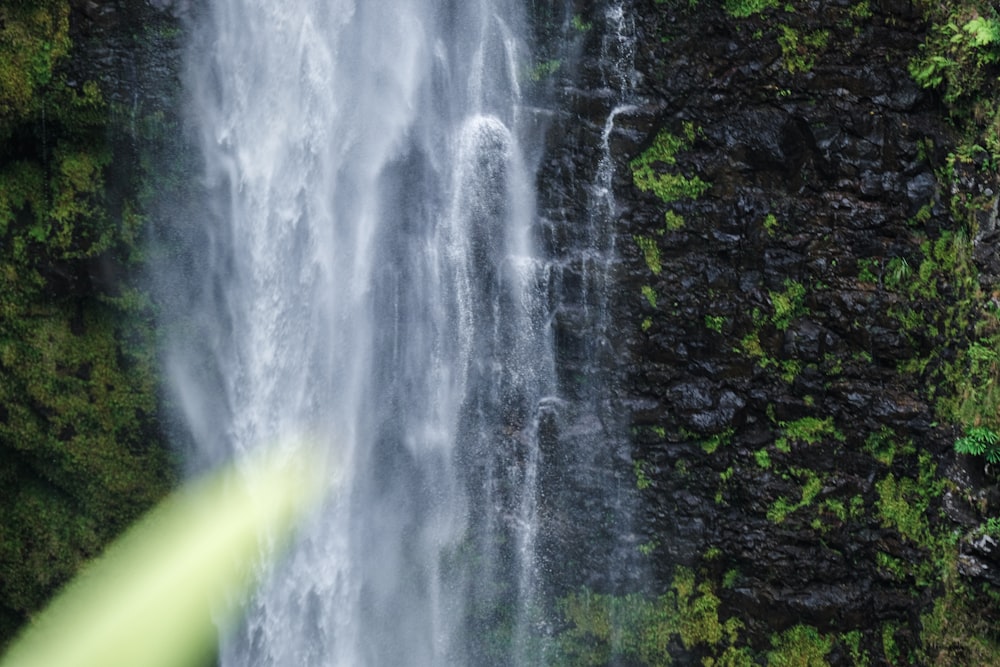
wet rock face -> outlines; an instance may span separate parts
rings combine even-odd
[[[909,1],[872,0],[868,16],[849,1],[795,2],[796,11],[734,19],[714,0],[628,0],[621,21],[609,21],[603,2],[578,0],[558,16],[555,3],[529,3],[544,39],[572,41],[551,81],[559,111],[538,112],[548,130],[538,173],[541,248],[556,260],[551,286],[561,391],[588,408],[569,415],[558,405],[546,406],[541,538],[545,570],[558,593],[583,583],[597,590],[664,592],[679,564],[712,581],[722,602],[719,616],[741,618],[748,643],[766,649],[773,633],[803,622],[833,633],[862,629],[870,645],[892,623],[899,643],[913,639],[935,591],[909,574],[929,553],[885,517],[890,480],[915,479],[930,465],[954,484],[919,514],[963,532],[982,521],[982,508],[1000,505],[984,476],[952,455],[954,433],[934,415],[931,372],[903,370],[952,342],[944,332],[903,327],[898,315],[906,290],[888,289],[890,259],[905,258],[916,275],[923,242],[957,227],[945,200],[955,194],[935,175],[955,138],[935,97],[914,85],[905,68],[926,29]],[[107,98],[126,119],[174,109],[179,76],[175,13],[191,11],[186,0],[73,0],[80,80],[100,76]],[[695,139],[657,172],[697,176],[712,186],[700,196],[667,203],[635,186],[630,165],[664,131],[681,138],[690,127]],[[1000,584],[1000,546],[982,536],[962,544],[956,569],[971,582]],[[996,205],[979,213],[973,260],[985,277],[1000,275]],[[125,122],[117,131],[119,181],[127,182],[149,140]],[[950,186],[975,197],[995,197],[1000,186],[975,169],[967,169]],[[920,303],[928,318],[950,297],[948,284],[939,283],[942,299]],[[604,221],[602,188],[609,188],[614,208]],[[613,168],[606,182],[600,172],[605,157]],[[591,28],[566,28],[572,15]]]
[[[177,98],[180,88],[181,50],[184,38],[182,23],[190,13],[189,2],[182,0],[155,0],[132,2],[125,0],[72,0],[71,33],[74,44],[73,56],[68,65],[75,81],[98,80],[105,101],[111,105],[112,129],[118,132],[117,122],[125,123],[129,118],[137,125],[146,114],[177,114]]]
[[[634,20],[636,86],[612,130],[615,257],[608,334],[619,410],[629,418],[634,458],[649,479],[639,496],[638,542],[659,544],[648,560],[656,590],[666,590],[676,565],[697,567],[708,576],[737,572],[736,583],[721,591],[722,615],[742,618],[753,645],[766,647],[770,634],[802,622],[837,633],[894,623],[899,641],[913,641],[933,592],[884,565],[929,558],[925,549],[901,533],[888,517],[886,479],[916,478],[920,452],[931,454],[922,464],[960,478],[952,448],[954,433],[935,415],[929,373],[905,370],[930,352],[963,342],[902,324],[898,315],[906,290],[886,288],[891,258],[920,263],[920,243],[960,226],[948,213],[946,189],[934,171],[956,139],[936,98],[913,83],[906,69],[927,28],[908,2],[872,2],[869,15],[851,14],[852,2],[796,3],[797,12],[735,19],[717,3],[634,1],[625,13]],[[557,126],[540,176],[544,211],[567,218],[587,215],[571,202],[583,200],[590,173],[572,173],[577,144],[596,146],[614,103],[596,55],[584,56],[575,86],[566,92],[578,116]],[[699,177],[712,185],[702,196],[667,203],[634,184],[629,163],[649,148],[659,131],[679,136],[694,128],[693,144],[659,172]],[[996,275],[995,209],[983,213],[974,257],[980,272]],[[984,580],[1000,547],[983,539],[964,548],[963,573]],[[945,520],[961,531],[977,522],[962,500]],[[976,192],[1000,190],[991,178],[979,172],[963,187]],[[906,450],[906,455],[886,458],[879,453],[882,436]],[[925,513],[935,522],[942,499],[935,498]],[[667,210],[684,222],[665,220]]]

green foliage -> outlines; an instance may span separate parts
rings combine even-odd
[[[1000,537],[1000,517],[989,517],[985,522],[980,525],[976,532],[981,535],[989,535],[995,537]]]
[[[943,494],[944,482],[936,476],[936,467],[929,453],[921,453],[919,457],[919,473],[916,479],[908,477],[897,477],[891,473],[875,484],[878,497],[876,504],[876,513],[883,526],[897,530],[901,536],[928,553],[928,558],[904,565],[904,572],[913,577],[917,586],[924,587],[935,585],[941,579],[941,571],[950,567],[950,563],[955,557],[953,543],[948,537],[935,531],[929,520],[930,506]]]
[[[39,151],[34,154],[20,151],[20,158],[0,164],[0,234],[5,235],[13,259],[24,265],[32,263],[41,268],[48,262],[82,259],[98,255],[108,250],[119,231],[107,218],[103,200],[104,170],[110,161],[110,153],[105,142],[105,129],[93,113],[103,108],[97,88],[88,83],[80,96],[64,87],[49,92],[49,103],[58,105],[60,110],[50,112],[44,120],[39,116],[20,117],[20,132],[30,133],[45,131],[50,140],[32,146]],[[42,122],[47,126],[45,130],[38,129]]]
[[[689,650],[700,644],[715,646],[722,640],[724,629],[718,618],[718,609],[721,601],[714,593],[710,584],[706,582],[697,585],[694,572],[686,568],[680,567],[676,570],[673,584],[680,621],[678,631],[683,646]]]
[[[961,136],[959,146],[951,153],[951,158],[969,162],[976,158],[984,168],[995,172],[1000,164],[1000,47],[1000,15],[995,4],[984,0],[958,0],[948,3],[923,2],[925,14],[930,26],[919,54],[910,61],[909,70],[915,81],[923,87],[935,89],[940,93]],[[970,199],[961,189],[953,193],[953,202]]]
[[[722,483],[727,483],[735,474],[735,469],[733,466],[729,466],[723,471],[719,473],[719,478]]]
[[[657,305],[657,295],[655,289],[648,285],[644,285],[641,289],[642,294],[646,299],[650,306],[655,309]]]
[[[822,504],[823,509],[834,516],[840,522],[846,522],[850,516],[846,507],[841,499],[831,498],[825,498]]]
[[[858,267],[859,271],[858,278],[859,282],[874,284],[879,283],[879,276],[880,268],[878,259],[863,258],[858,260]]]
[[[122,182],[112,194],[104,185],[112,160],[108,108],[95,81],[67,80],[65,66],[72,47],[69,37],[69,3],[57,0],[0,4],[0,314],[0,482],[6,492],[0,498],[0,572],[0,618],[20,624],[89,558],[172,486],[172,466],[159,438],[155,346],[152,330],[153,308],[143,293],[130,286],[142,218],[124,198],[135,194]],[[114,285],[91,283],[95,266],[106,267],[119,278]],[[0,642],[13,630],[4,620]]]
[[[1000,462],[1000,435],[991,428],[983,426],[969,428],[964,436],[956,440],[954,446],[956,453],[983,456],[989,463],[994,464]]]
[[[571,24],[574,29],[580,32],[587,32],[591,30],[594,25],[590,22],[584,20],[581,14],[574,14],[571,20]]]
[[[741,352],[756,360],[759,367],[765,369],[775,369],[782,381],[792,384],[804,368],[802,362],[796,358],[778,359],[770,356],[765,352],[760,340],[760,331],[764,324],[759,315],[758,311],[754,308],[754,330],[747,334],[741,339],[739,348],[734,349],[734,351]],[[778,300],[779,307],[787,307],[780,294]],[[783,324],[782,320],[778,319],[779,324]]]
[[[661,130],[654,139],[652,145],[630,163],[635,187],[644,192],[652,192],[665,203],[671,203],[683,199],[696,199],[709,189],[710,185],[697,176],[688,177],[665,169],[677,167],[677,154],[692,147],[697,134],[693,124],[687,122],[682,136],[676,136],[665,130]]]
[[[900,440],[892,429],[883,425],[879,430],[870,434],[865,441],[865,451],[872,455],[874,459],[886,467],[891,466],[897,455],[910,455],[914,453],[913,441],[907,440]]]
[[[668,594],[657,600],[651,601],[635,594],[619,597],[597,594],[585,589],[564,598],[560,604],[562,615],[570,626],[556,637],[557,664],[570,666],[593,667],[609,664],[613,657],[642,655],[648,664],[670,665],[672,660],[665,648],[657,647],[657,639],[662,638],[664,644],[675,631],[677,619],[673,596]]]
[[[766,449],[763,448],[756,451],[754,455],[755,461],[760,468],[764,469],[768,469],[772,466],[770,455]]]
[[[985,62],[993,63],[1000,60],[1000,21],[996,17],[988,18],[981,16],[976,16],[963,26],[963,32],[967,33],[970,45],[974,48],[985,50],[980,56]]]
[[[824,633],[811,625],[796,625],[772,636],[770,649],[761,654],[741,642],[742,621],[735,617],[722,621],[720,614],[722,604],[712,583],[685,567],[676,567],[669,591],[656,597],[633,594],[618,596],[601,594],[585,589],[567,596],[558,602],[563,622],[561,630],[552,637],[548,654],[550,664],[566,667],[590,666],[597,667],[614,664],[659,667],[672,665],[681,651],[685,651],[685,664],[700,664],[706,667],[748,667],[763,664],[773,667],[826,667],[831,653],[849,657],[852,664],[864,667],[872,661],[862,646],[862,630],[853,630],[838,636]],[[721,586],[725,589],[734,588],[741,576],[737,569],[729,569],[722,577]],[[896,626],[892,626],[888,633],[893,643]]]
[[[900,650],[895,637],[898,627],[895,623],[885,623],[882,628],[882,638],[883,654],[887,662],[891,665],[895,665],[900,664]]]
[[[791,279],[784,279],[784,290],[779,292],[769,291],[770,299],[774,310],[771,320],[775,327],[783,331],[787,329],[793,319],[804,315],[808,312],[803,304],[806,289],[803,284]]]
[[[802,442],[809,445],[816,444],[827,439],[842,441],[846,438],[835,426],[832,417],[820,418],[808,416],[789,422],[780,422],[781,434],[775,441],[775,446],[781,451],[790,451],[790,442]]]
[[[659,546],[659,541],[653,540],[639,545],[638,550],[640,554],[647,557],[652,555],[656,550]]]
[[[55,68],[69,52],[69,4],[55,0],[40,0],[30,3],[7,2],[0,6],[0,142],[5,142],[22,118],[36,116],[48,105],[45,90],[53,81]]]
[[[782,495],[772,504],[767,513],[767,518],[774,523],[782,523],[789,514],[811,505],[822,489],[823,481],[819,474],[812,470],[801,468],[791,468],[788,473],[797,477],[802,483],[800,500],[793,503]]]
[[[789,514],[798,509],[798,506],[793,504],[783,496],[779,496],[769,508],[766,515],[771,522],[778,524],[782,523]]]
[[[898,582],[904,582],[910,573],[910,569],[902,560],[891,555],[883,551],[876,552],[876,562],[882,574],[887,574],[893,579]]]
[[[727,317],[719,315],[705,315],[704,320],[706,328],[721,334]]]
[[[972,428],[985,427],[997,431],[1000,426],[1000,317],[983,292],[972,256],[972,241],[964,230],[955,232],[946,230],[936,238],[923,238],[919,246],[919,264],[916,271],[906,259],[896,257],[887,263],[884,285],[900,297],[888,312],[899,322],[901,332],[910,339],[915,349],[927,350],[921,355],[917,355],[901,370],[922,375],[939,418],[958,424],[967,432]],[[947,346],[925,344],[941,336],[949,342]],[[974,441],[966,441],[962,446],[973,445]]]
[[[891,289],[904,289],[911,281],[913,274],[912,268],[904,257],[894,257],[889,260],[885,268],[885,285]]]
[[[967,313],[959,311],[958,317],[971,319],[975,318],[971,340],[965,348],[959,347],[952,363],[943,367],[943,374],[955,392],[951,395],[945,394],[940,397],[937,406],[941,414],[957,422],[964,427],[968,435],[974,432],[981,438],[988,438],[987,434],[977,429],[985,429],[1000,433],[1000,321],[995,307]]]
[[[920,55],[910,62],[909,70],[912,77],[922,86],[929,88],[942,88],[945,101],[949,103],[959,103],[965,98],[974,97],[984,86],[984,79],[991,66],[1000,62],[1000,22],[994,9],[988,11],[990,16],[971,14],[970,3],[956,3],[949,13],[933,23],[926,42],[922,45]]]
[[[561,59],[551,59],[549,60],[537,63],[531,68],[528,74],[528,78],[533,82],[538,82],[549,77],[559,70],[562,64]]]
[[[636,478],[636,487],[640,490],[644,490],[652,486],[652,481],[646,473],[646,463],[640,459],[633,462],[633,471]]]
[[[682,216],[671,210],[665,212],[665,231],[678,231],[685,226],[685,220]]]
[[[622,661],[651,666],[667,666],[673,664],[672,652],[681,648],[709,652],[711,665],[748,665],[749,652],[735,647],[742,624],[737,620],[719,621],[720,601],[709,581],[699,582],[693,570],[678,566],[669,591],[654,598],[633,594],[618,596],[598,594],[585,589],[561,600],[559,606],[567,628],[554,637],[553,664],[569,667],[588,666],[597,667]]]
[[[764,229],[768,236],[773,237],[776,233],[779,226],[779,222],[774,214],[769,214],[765,216],[762,224]]]
[[[932,608],[921,616],[921,635],[923,652],[927,655],[921,663],[938,665],[942,667],[963,667],[967,665],[1000,665],[1000,645],[996,640],[995,622],[984,611],[996,603],[988,596],[965,587],[954,585],[955,575],[950,571],[945,573],[946,593],[936,598]]]
[[[873,14],[869,0],[862,0],[850,9],[849,13],[852,19],[856,21],[866,21],[872,18]]]
[[[647,266],[654,275],[659,275],[662,269],[660,253],[659,248],[655,239],[644,236],[638,235],[634,237],[635,241],[642,251],[646,262]]]
[[[752,652],[747,647],[738,647],[729,646],[717,657],[707,657],[703,659],[702,664],[706,667],[752,667],[756,664],[753,658]]]
[[[706,453],[711,454],[715,452],[719,447],[728,445],[731,441],[734,431],[731,427],[720,433],[714,435],[710,437],[702,443],[702,448]]]
[[[921,616],[921,651],[904,656],[904,648],[897,639],[898,626],[892,623],[882,626],[882,655],[891,664],[929,664],[944,665],[997,664],[1000,653],[1000,645],[990,638],[995,634],[990,623],[982,615],[984,608],[982,601],[977,602],[977,593],[963,583],[956,573],[958,553],[956,542],[957,535],[937,526],[933,520],[934,510],[946,487],[946,481],[938,476],[933,458],[927,451],[917,454],[917,475],[910,477],[891,472],[876,482],[875,515],[883,527],[895,529],[907,545],[906,550],[886,549],[876,553],[876,560],[883,573],[899,582],[910,582],[915,593],[924,588],[937,590],[933,609]],[[869,436],[865,448],[882,464],[890,466],[901,457],[913,457],[917,452],[910,439],[901,439],[887,427]],[[871,664],[867,654],[859,653],[855,643],[849,645],[855,665]],[[856,496],[851,502],[850,515],[858,515],[863,508],[863,500]],[[911,555],[913,547],[924,553],[919,558]]]
[[[34,621],[0,661],[3,667],[50,667],[62,664],[77,667],[179,667],[204,663],[216,641],[218,615],[236,616],[241,606],[232,603],[243,597],[261,568],[260,535],[268,535],[267,554],[276,554],[288,541],[299,518],[320,502],[328,480],[321,467],[300,445],[291,457],[287,446],[267,459],[257,459],[196,483],[163,503],[106,550]]]
[[[768,9],[779,6],[778,0],[724,0],[723,6],[728,14],[734,18],[745,18],[762,12]]]
[[[767,663],[769,667],[827,667],[829,664],[826,658],[833,646],[833,640],[830,636],[819,633],[814,627],[803,625],[796,625],[771,639],[772,648],[767,655]]]
[[[150,419],[156,411],[155,369],[149,330],[129,326],[115,309],[94,303],[78,315],[63,312],[63,308],[32,303],[18,308],[15,299],[3,299],[5,312],[18,314],[0,327],[0,403],[8,413],[0,425],[0,442],[4,442],[3,474],[16,481],[0,503],[5,522],[0,547],[0,567],[5,573],[0,591],[6,603],[21,611],[33,609],[102,545],[171,487],[164,451],[151,442]],[[136,344],[122,345],[131,338]]]
[[[749,356],[754,359],[760,359],[766,356],[761,344],[758,331],[753,331],[742,338],[740,342],[740,350]]]
[[[784,382],[791,384],[800,373],[802,369],[802,363],[797,359],[787,359],[779,361],[778,365],[780,371],[780,376]]]
[[[929,544],[931,540],[930,527],[925,516],[930,500],[920,487],[910,478],[898,479],[891,473],[875,484],[879,497],[876,506],[883,525],[897,529],[903,536],[918,544]]]
[[[817,56],[825,50],[829,39],[829,30],[819,30],[804,35],[788,25],[780,25],[781,33],[777,39],[782,52],[784,66],[788,72],[792,73],[809,71],[814,67]]]

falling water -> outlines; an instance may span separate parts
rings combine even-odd
[[[521,9],[511,0],[211,0],[200,17],[186,80],[205,167],[204,247],[188,278],[198,345],[179,335],[171,345],[169,369],[202,465],[241,457],[260,446],[289,447],[301,436],[318,442],[329,454],[331,495],[248,606],[245,621],[222,642],[222,666],[320,666],[496,664],[525,661],[525,608],[530,608],[540,578],[535,566],[539,422],[555,392],[546,287],[548,268],[531,247],[536,202],[525,138],[537,131],[524,117],[521,88],[532,63]],[[490,653],[504,636],[508,648]]]

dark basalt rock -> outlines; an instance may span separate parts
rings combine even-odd
[[[911,2],[872,2],[873,16],[850,27],[842,24],[844,3],[818,3],[780,18],[801,33],[829,28],[831,46],[820,53],[811,72],[788,72],[769,16],[733,20],[717,4],[633,2],[624,10],[634,23],[636,86],[608,137],[613,173],[615,251],[609,309],[614,414],[624,415],[632,433],[632,460],[644,462],[651,486],[637,491],[637,531],[660,544],[633,589],[666,590],[677,564],[740,573],[738,585],[723,591],[721,615],[742,618],[752,646],[767,649],[771,634],[804,622],[832,633],[860,629],[875,636],[881,623],[895,623],[898,641],[918,642],[919,620],[934,595],[879,566],[879,552],[906,563],[921,563],[927,553],[877,517],[878,480],[916,476],[916,455],[879,464],[866,441],[885,428],[931,457],[959,489],[976,487],[956,474],[952,430],[937,423],[925,376],[898,369],[949,343],[924,332],[905,331],[893,313],[905,303],[899,294],[884,288],[884,274],[867,283],[859,278],[862,260],[881,268],[890,257],[918,258],[913,225],[932,235],[953,226],[935,170],[956,138],[936,99],[913,82],[905,69],[926,28]],[[581,145],[598,146],[611,107],[598,75],[600,63],[584,62],[566,97],[573,115],[554,122],[539,179],[544,216],[585,221],[591,173],[572,170]],[[699,128],[693,148],[678,155],[677,171],[712,183],[702,198],[666,204],[633,186],[629,164],[662,128],[679,135],[686,121]],[[1000,576],[1000,547],[984,538],[965,544],[959,570],[971,581],[996,583]],[[981,215],[974,259],[985,276],[1000,276],[996,205]],[[830,418],[838,431],[812,444],[792,440],[786,453],[774,447],[786,424],[805,417]],[[806,286],[801,312],[780,330],[769,318],[787,279]],[[796,503],[805,481],[793,471],[810,470],[823,481],[812,503],[776,521],[767,514],[779,497]],[[941,501],[954,530],[965,532],[983,520],[967,498],[952,494]],[[1000,188],[984,173],[968,167],[957,179],[968,196],[995,197]],[[654,276],[635,237],[656,239],[661,270]],[[568,350],[582,350],[577,321],[558,318]],[[732,436],[709,455],[700,444],[730,428]],[[664,231],[665,210],[685,216],[683,228]],[[852,516],[833,512],[857,496],[865,509]],[[599,585],[607,563],[580,563]],[[744,351],[744,337],[755,333],[763,357]],[[574,253],[571,239],[549,244],[554,255]],[[720,333],[704,325],[707,314],[725,319]],[[658,295],[654,308],[639,290],[648,284]],[[770,469],[754,461],[761,449],[771,456]],[[711,546],[723,554],[709,563],[703,556]],[[832,664],[850,664],[849,656],[833,653]],[[938,522],[936,505],[927,518]],[[921,210],[931,215],[913,223]]]
[[[920,257],[914,226],[929,235],[955,226],[944,199],[958,195],[994,201],[978,213],[974,257],[985,287],[1000,276],[999,184],[974,165],[960,165],[950,191],[934,175],[956,138],[936,98],[912,82],[905,67],[926,31],[916,4],[906,0],[872,1],[872,17],[844,25],[845,2],[800,2],[781,19],[802,33],[829,29],[830,41],[808,72],[788,72],[772,15],[733,20],[717,2],[628,0],[623,11],[631,47],[611,35],[600,3],[579,0],[569,5],[595,28],[567,37],[553,3],[530,2],[541,38],[576,40],[551,82],[559,110],[530,109],[537,124],[550,128],[538,147],[539,247],[554,260],[550,282],[560,391],[586,408],[573,413],[556,400],[538,407],[546,465],[540,485],[540,568],[556,593],[584,584],[606,592],[667,591],[676,566],[685,564],[719,580],[727,570],[740,573],[734,585],[719,589],[722,617],[739,617],[747,643],[765,651],[774,633],[804,622],[834,633],[863,628],[872,642],[882,623],[898,624],[897,639],[914,641],[934,592],[879,566],[880,552],[904,563],[919,563],[929,555],[876,516],[879,480],[917,477],[916,456],[897,456],[890,464],[876,460],[867,441],[885,428],[930,456],[952,485],[927,517],[965,535],[1000,504],[995,479],[952,454],[953,431],[937,422],[925,375],[899,372],[901,367],[948,343],[923,332],[904,331],[891,311],[903,303],[883,283],[859,280],[861,260]],[[68,66],[80,82],[97,77],[114,109],[131,118],[175,108],[179,86],[176,17],[191,11],[189,1],[73,0],[73,25],[80,56]],[[679,172],[712,183],[702,198],[669,204],[635,188],[629,165],[663,128],[678,135],[687,122],[698,128],[694,145],[677,156]],[[962,542],[957,571],[973,585],[1000,585],[1000,546],[990,538],[976,536]],[[149,139],[123,121],[116,129],[116,181],[129,182]],[[789,424],[804,418],[831,419],[837,430],[812,443],[793,439],[777,447]],[[779,328],[773,300],[789,279],[806,287],[800,312]],[[85,274],[64,276],[65,290],[113,280],[119,267],[104,257]],[[772,510],[781,497],[793,505],[803,496],[804,470],[820,479],[811,504],[776,519]],[[635,236],[655,239],[662,270],[653,274]],[[667,208],[686,219],[680,229],[663,228]],[[658,544],[649,557],[638,554],[637,544]],[[722,318],[721,331],[706,327],[706,316]],[[640,291],[645,285],[657,292],[655,307]],[[514,457],[521,455],[513,433],[506,443]],[[850,656],[831,654],[832,664],[849,664]],[[852,499],[861,498],[862,510],[848,514]],[[636,463],[646,479],[637,489]]]

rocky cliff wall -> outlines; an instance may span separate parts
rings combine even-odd
[[[651,635],[666,635],[677,662],[714,664],[985,664],[998,658],[991,635],[997,616],[993,543],[985,524],[996,512],[994,479],[984,472],[984,460],[954,453],[963,428],[996,421],[996,406],[981,398],[994,390],[992,358],[996,351],[996,172],[987,152],[968,148],[987,132],[989,114],[963,116],[911,76],[910,64],[936,29],[934,13],[910,1],[700,2],[634,0],[625,7],[634,39],[635,86],[617,100],[603,78],[598,34],[590,35],[579,68],[560,83],[575,116],[556,124],[540,178],[550,217],[585,220],[590,166],[613,107],[620,104],[609,144],[614,165],[614,263],[607,344],[615,371],[613,412],[628,415],[639,517],[635,544],[650,575],[632,582],[646,596],[626,598],[628,586],[597,583],[609,597],[571,595],[566,618],[576,660],[627,658],[652,665]],[[601,26],[606,8],[576,3],[582,22]],[[661,605],[676,625],[654,623],[643,605]],[[628,641],[598,630],[617,614]]]
[[[552,419],[547,440],[542,552],[562,617],[551,630],[556,660],[571,664],[995,664],[996,540],[997,486],[982,458],[956,454],[953,442],[974,427],[995,428],[997,262],[995,132],[990,98],[997,74],[988,39],[974,49],[979,75],[924,88],[911,76],[910,63],[933,38],[968,40],[964,28],[989,13],[985,5],[956,3],[954,33],[929,6],[901,1],[628,0],[617,14],[603,2],[531,3],[544,42],[554,45],[529,78],[558,95],[560,112],[545,112],[549,142],[538,159],[542,244],[558,262],[556,332],[562,385],[594,410]],[[116,218],[127,200],[152,205],[148,165],[175,165],[155,181],[158,194],[179,189],[185,158],[175,122],[177,24],[143,3],[77,2],[68,18],[82,50],[66,68],[69,81],[99,80],[111,120],[107,182],[130,185],[102,202]],[[118,505],[138,493],[147,504],[168,485],[162,455],[142,448],[158,425],[143,411],[118,460],[126,471],[143,470],[132,458],[152,457],[146,483],[122,476],[125,492],[42,464],[76,433],[65,429],[30,442],[10,431],[11,398],[3,412],[6,482],[21,485],[5,511],[3,632],[8,633],[136,510],[135,504],[105,527],[94,512],[77,517],[82,497]],[[58,264],[33,302],[67,306],[31,330],[60,333],[68,351],[83,327],[120,341],[124,334],[106,324],[122,314],[93,298],[133,275],[122,250]],[[53,360],[51,370],[75,392],[99,366]],[[157,227],[155,209],[144,222],[161,235],[162,247],[189,248],[198,230]],[[15,392],[12,353],[24,331],[4,328],[6,392]],[[40,507],[76,532],[43,531],[31,509]],[[40,425],[62,408],[38,403],[24,412]],[[26,125],[32,133],[54,127],[35,114]],[[123,358],[110,347],[95,358],[109,364]],[[962,69],[961,53],[944,55]]]

